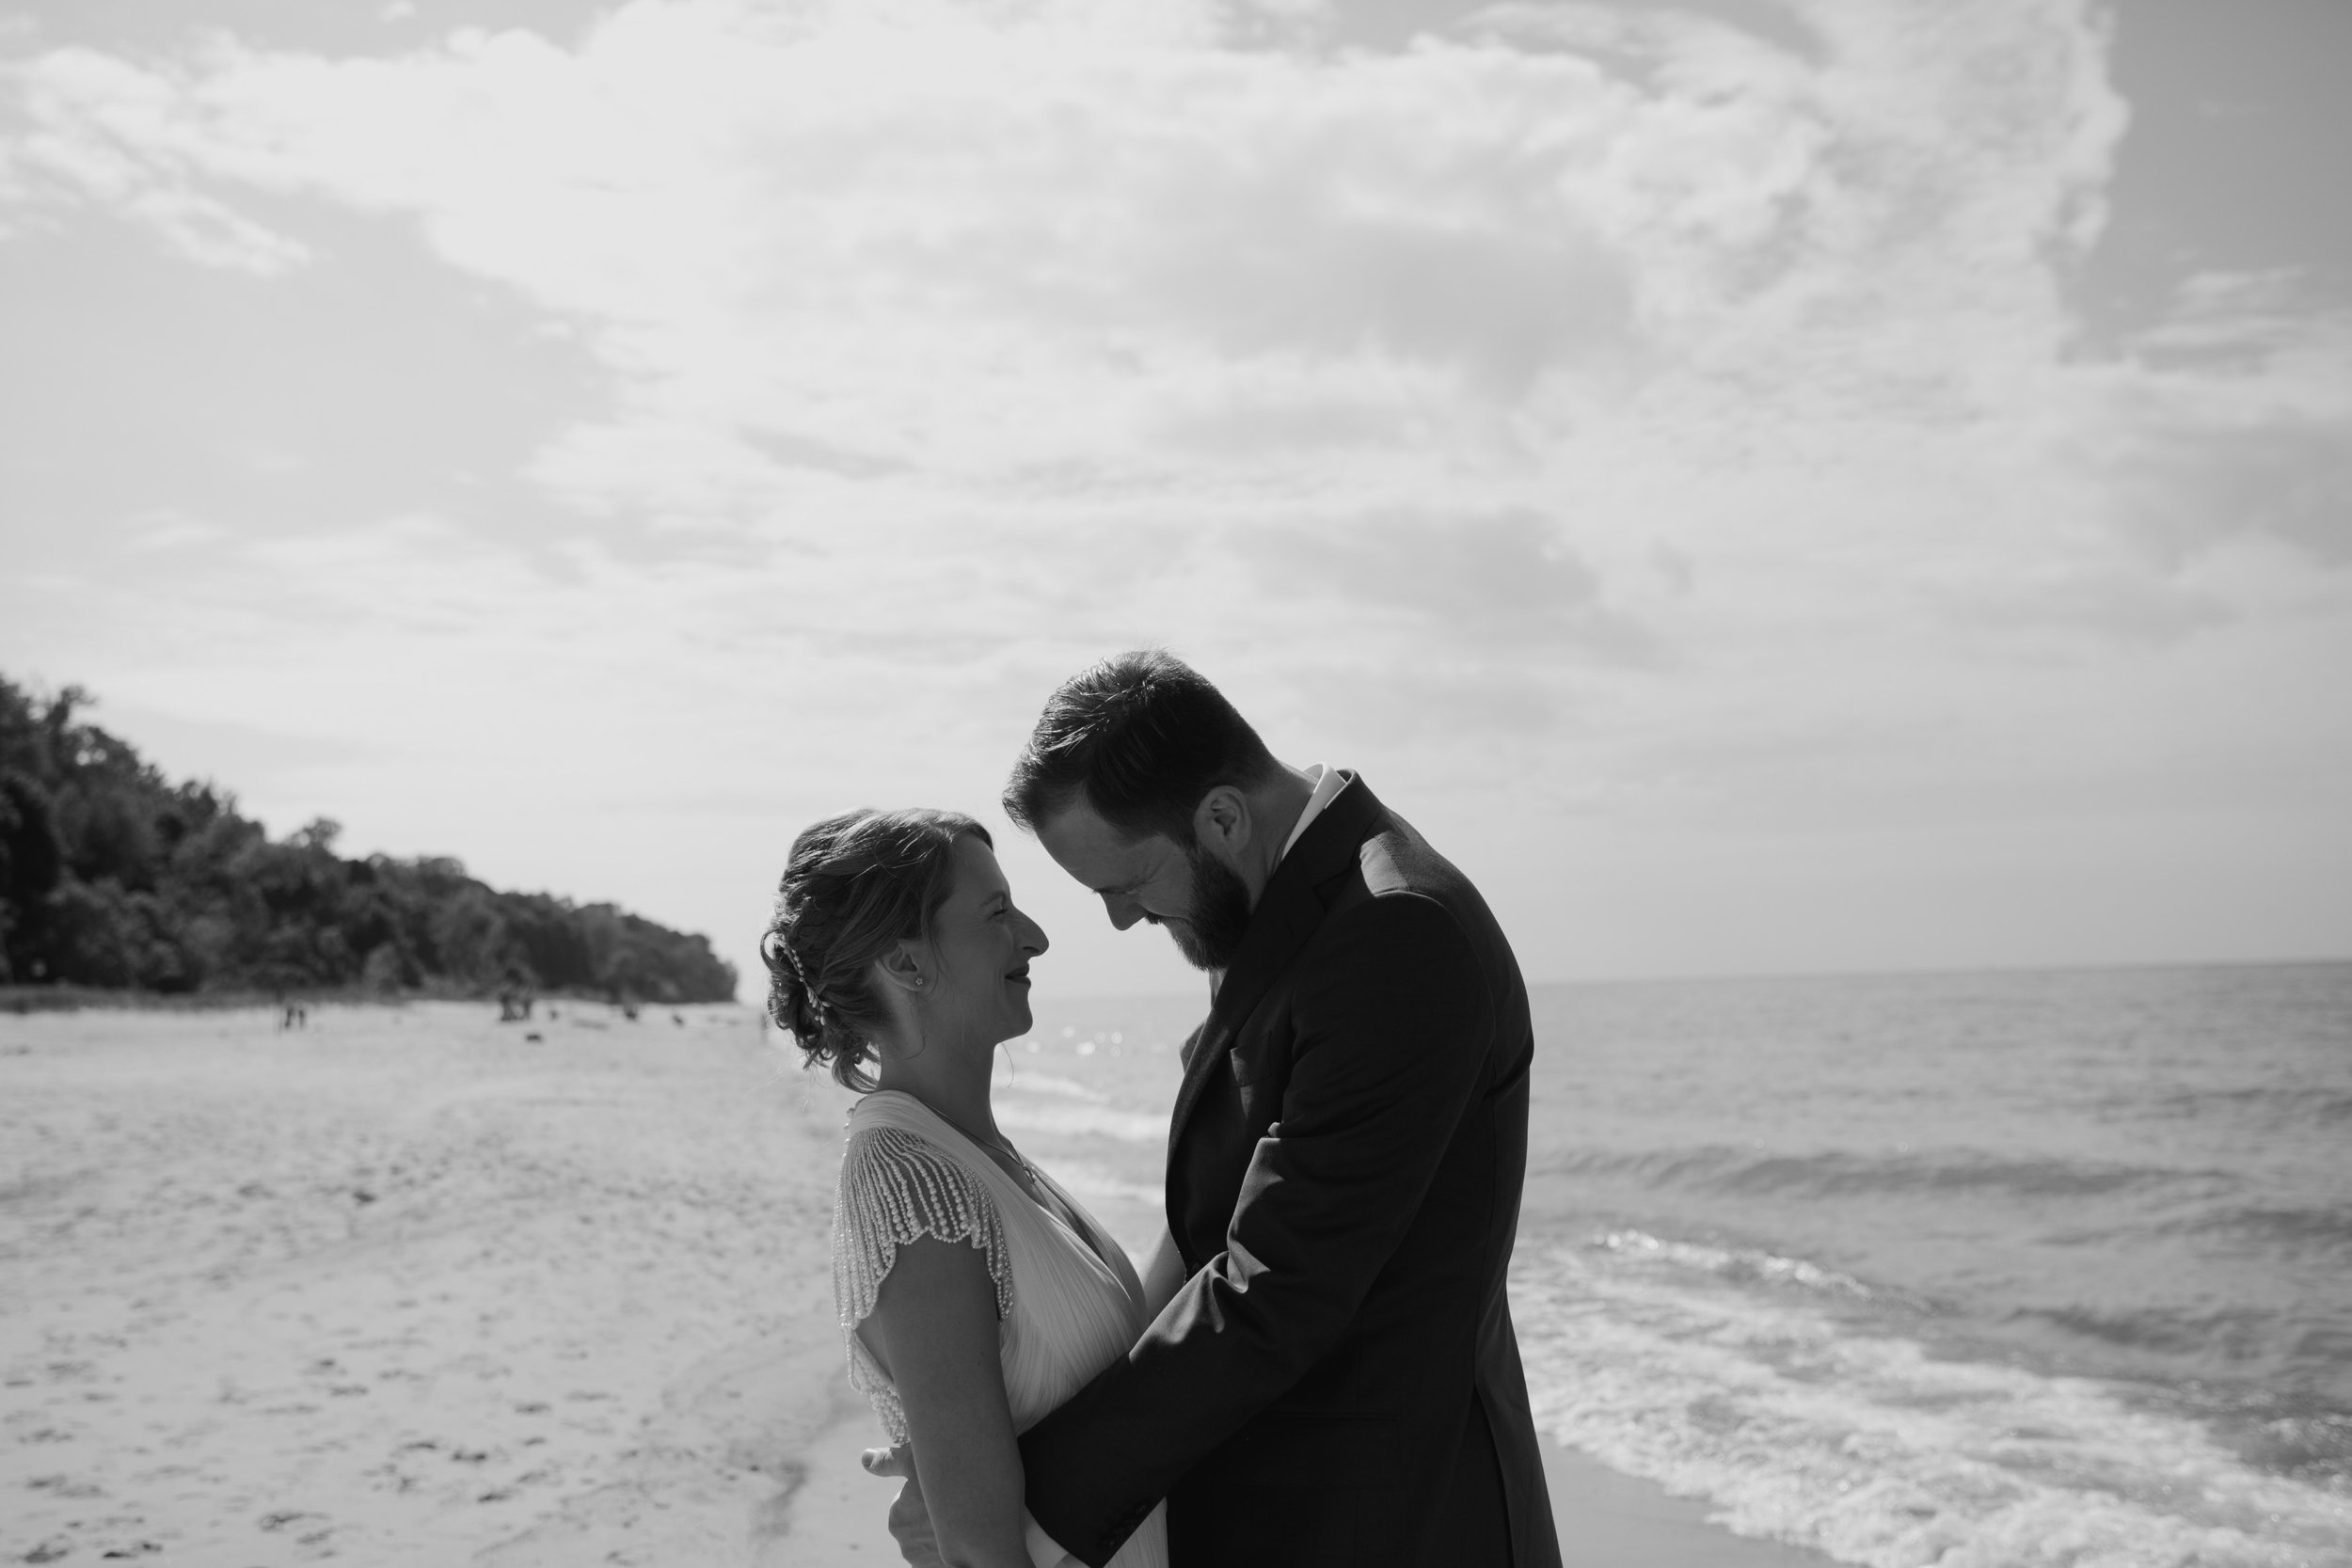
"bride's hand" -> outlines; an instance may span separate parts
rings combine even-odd
[[[882,1478],[904,1478],[904,1485],[889,1509],[888,1525],[905,1560],[914,1568],[942,1568],[943,1560],[909,1448],[903,1444],[895,1448],[864,1449],[860,1460],[867,1473]]]

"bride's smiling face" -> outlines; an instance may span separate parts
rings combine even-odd
[[[951,893],[933,917],[929,943],[931,958],[928,1006],[934,1016],[984,1049],[1026,1033],[1032,1026],[1028,964],[1049,945],[1044,930],[1014,905],[1006,879],[989,845],[967,833],[953,843],[954,879]]]

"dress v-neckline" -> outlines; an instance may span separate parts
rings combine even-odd
[[[1118,1244],[1105,1235],[1098,1239],[1092,1227],[1085,1223],[1086,1215],[1060,1186],[1032,1164],[1029,1168],[1041,1186],[1050,1189],[1054,1196],[1070,1212],[1066,1215],[1052,1206],[1030,1199],[1047,1218],[1059,1225],[1086,1248],[1109,1274],[1124,1294],[1125,1284],[1111,1258],[1104,1252],[1104,1243]]]

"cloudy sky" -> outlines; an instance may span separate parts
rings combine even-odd
[[[1484,884],[1535,978],[2333,956],[2352,943],[2352,206],[2342,195],[2352,10],[2334,0],[1726,0],[1465,5],[1444,0],[626,0],[55,2],[0,7],[0,672],[99,693],[99,717],[174,771],[215,776],[278,832],[331,815],[349,851],[452,852],[496,883],[615,900],[711,936],[743,966],[787,845],[810,817],[855,803],[936,802],[986,814],[1041,698],[1062,675],[1121,645],[1165,643],[1223,683],[1287,761],[1351,764]],[[1192,986],[1157,932],[1119,938],[1031,846],[1009,847],[1015,886],[1057,941],[1041,980],[1067,994]]]

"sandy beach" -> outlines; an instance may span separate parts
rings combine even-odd
[[[502,1026],[483,1007],[313,1008],[307,1029],[282,1032],[263,1011],[0,1016],[0,1561],[158,1560],[244,1568],[336,1559],[368,1564],[858,1564],[897,1560],[882,1523],[889,1485],[863,1475],[855,1455],[880,1430],[841,1375],[825,1231],[844,1095],[782,1061],[747,1008],[650,1009],[633,1022],[600,1006],[558,1004],[557,1016]],[[1567,1561],[1699,1568],[1787,1568],[1825,1560],[1713,1529],[1701,1508],[1558,1449],[1548,1457]]]

